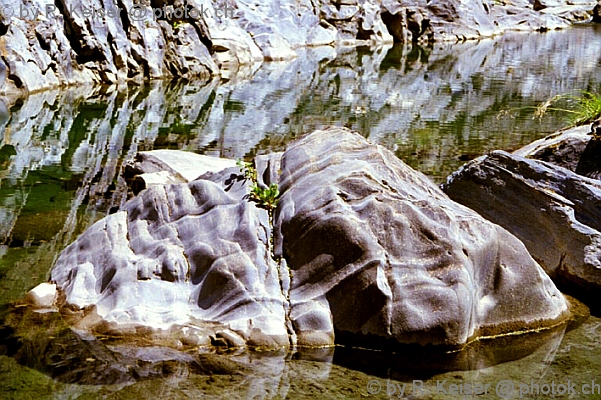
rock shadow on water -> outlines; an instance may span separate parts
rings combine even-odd
[[[546,330],[513,335],[508,335],[495,338],[486,338],[474,341],[461,350],[443,352],[432,346],[398,346],[393,352],[369,350],[364,348],[342,347],[337,348],[334,357],[334,363],[350,369],[361,371],[382,378],[389,378],[401,381],[405,380],[418,379],[426,380],[436,375],[453,371],[473,371],[487,368],[500,364],[525,358],[532,355],[533,359],[546,358],[556,350],[560,344],[566,330],[566,324],[562,324]]]

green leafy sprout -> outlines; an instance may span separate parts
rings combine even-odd
[[[265,188],[259,186],[256,169],[251,162],[245,162],[241,160],[237,160],[237,165],[244,177],[244,179],[248,179],[252,184],[248,198],[252,202],[256,203],[257,207],[265,209],[271,214],[276,207],[279,199],[280,192],[277,184],[271,183],[269,187]]]

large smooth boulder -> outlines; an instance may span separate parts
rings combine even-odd
[[[127,203],[123,209],[97,222],[62,252],[51,272],[51,278],[64,293],[67,303],[90,312],[91,316],[79,323],[79,329],[89,330],[130,331],[139,327],[167,330],[175,324],[197,333],[197,343],[206,344],[211,340],[234,346],[248,344],[257,346],[280,347],[288,345],[284,308],[285,299],[280,288],[278,267],[271,257],[269,249],[270,227],[267,212],[242,199],[248,191],[248,182],[234,180],[226,193],[222,174],[215,177],[218,182],[202,179],[186,184],[156,186],[146,189]]]
[[[530,159],[500,151],[495,151],[489,155],[473,160],[449,177],[442,189],[453,199],[473,209],[486,218],[504,227],[523,241],[530,253],[540,264],[550,276],[570,288],[578,288],[576,295],[581,297],[601,289],[601,186],[601,182],[584,177],[566,169],[547,162]]]
[[[326,345],[335,342],[382,348],[407,343],[459,346],[476,336],[501,334],[516,330],[541,327],[561,318],[566,309],[565,300],[519,240],[502,228],[487,221],[471,210],[452,201],[424,175],[413,170],[384,148],[370,143],[360,135],[339,127],[316,132],[290,145],[282,157],[280,187],[282,195],[275,217],[275,254],[285,259],[290,272],[289,315],[300,345]]]
[[[50,275],[60,294],[59,306],[67,306],[83,316],[72,318],[78,331],[145,334],[151,329],[199,345],[283,347],[288,345],[327,346],[339,343],[389,349],[403,344],[440,345],[446,349],[462,347],[473,338],[541,328],[561,322],[568,313],[565,299],[518,239],[465,207],[453,202],[425,176],[411,169],[387,150],[346,129],[334,128],[313,133],[290,145],[284,153],[256,157],[258,185],[279,183],[282,196],[273,216],[246,198],[251,186],[237,166],[205,173],[190,183],[158,185],[143,190],[119,211],[96,223],[61,253]]]

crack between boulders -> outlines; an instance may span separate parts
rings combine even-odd
[[[268,210],[268,221],[270,230],[270,234],[268,240],[268,250],[269,256],[274,263],[275,261],[280,288],[280,292],[284,299],[283,306],[284,311],[285,325],[288,335],[289,342],[291,349],[296,347],[297,341],[297,336],[290,317],[291,311],[290,292],[290,288],[292,280],[292,275],[290,270],[287,265],[285,257],[275,255],[275,247],[274,210]],[[284,281],[284,274],[286,274],[287,286]]]

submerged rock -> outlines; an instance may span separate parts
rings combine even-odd
[[[256,161],[260,185],[279,182],[282,195],[273,216],[247,200],[250,182],[241,178],[237,167],[207,173],[192,182],[150,187],[126,203],[121,210],[96,223],[61,253],[51,273],[67,305],[83,311],[84,319],[73,318],[80,331],[130,332],[139,335],[150,329],[172,331],[174,326],[193,328],[199,337],[191,342],[232,347],[245,345],[268,347],[299,346],[328,346],[337,343],[389,349],[405,344],[438,345],[457,349],[475,338],[551,326],[567,317],[566,301],[520,241],[503,229],[451,200],[422,174],[413,170],[387,150],[346,129],[336,128],[315,132],[290,145],[283,155],[262,156]],[[274,251],[269,245],[274,224]]]
[[[481,157],[467,164],[449,178],[443,189],[452,199],[473,209],[486,218],[506,228],[524,242],[530,253],[541,265],[550,276],[567,287],[577,291],[575,296],[583,299],[601,289],[601,208],[601,183],[550,163],[530,159],[500,151],[496,151],[487,156]]]

